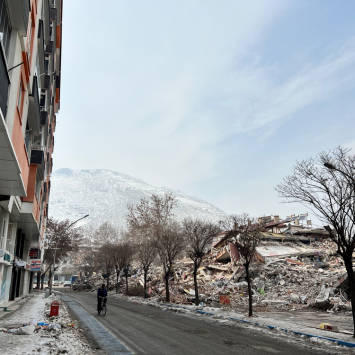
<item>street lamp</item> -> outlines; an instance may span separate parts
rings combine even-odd
[[[54,255],[53,265],[52,270],[53,270],[52,272],[53,280],[54,278],[55,261],[56,255],[56,250],[59,248],[57,248],[59,241],[60,240],[58,240],[54,249],[55,250]],[[90,215],[85,215],[85,216],[75,221],[69,225],[67,229],[69,229],[71,227],[76,223],[81,220],[89,216]],[[50,280],[50,296],[52,293],[52,280]]]
[[[324,166],[327,168],[333,170],[338,170],[336,168],[333,164],[326,162],[325,161]]]

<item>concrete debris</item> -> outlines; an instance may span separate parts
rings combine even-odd
[[[251,277],[254,307],[273,307],[285,309],[298,309],[310,307],[336,312],[350,310],[351,306],[348,297],[346,283],[345,270],[342,259],[335,253],[336,249],[335,244],[328,239],[312,240],[311,249],[308,242],[302,242],[293,238],[279,240],[267,239],[262,241],[257,249],[258,254],[249,269]],[[225,252],[238,253],[226,242],[222,255],[221,250],[212,248],[211,253],[205,255],[197,275],[200,301],[207,306],[220,307],[220,295],[230,295],[230,305],[222,305],[230,308],[246,307],[248,303],[248,288],[245,269],[239,257],[225,257]],[[179,304],[193,304],[195,297],[193,277],[193,263],[187,257],[176,261],[170,280],[170,294],[171,302]],[[149,272],[147,288],[151,300],[165,302],[165,286],[162,267],[154,265]],[[128,281],[129,295],[134,296],[143,295],[143,271],[134,263]],[[100,274],[89,277],[77,279],[72,290],[87,291],[96,291],[105,280]],[[116,290],[120,293],[125,293],[125,279],[121,274],[117,285],[116,275],[110,275],[111,290]]]

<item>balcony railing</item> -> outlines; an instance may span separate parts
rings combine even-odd
[[[7,108],[8,94],[10,82],[7,70],[7,67],[5,57],[2,48],[0,48],[0,108],[4,118],[6,115]]]
[[[7,2],[8,8],[10,16],[11,27],[17,29],[20,36],[25,37],[27,34],[29,20],[30,8],[30,0],[12,0]]]
[[[40,129],[41,114],[40,107],[38,91],[37,78],[37,76],[34,76],[33,79],[32,93],[29,97],[29,104],[28,119],[29,127],[35,135],[39,135]]]
[[[48,54],[52,54],[53,52],[53,42],[51,39],[47,45],[46,45],[45,49],[45,53]]]
[[[48,112],[44,110],[43,110],[39,113],[41,114],[40,123],[43,126],[45,126],[47,122],[48,118]]]
[[[41,146],[36,146],[38,147],[33,147],[31,150],[31,155],[30,164],[33,164],[38,166],[37,171],[40,175],[42,179],[43,178],[45,166],[44,161],[44,153],[45,147]]]

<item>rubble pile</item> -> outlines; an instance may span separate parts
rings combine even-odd
[[[344,278],[345,269],[342,260],[335,252],[335,244],[328,240],[315,241],[306,245],[297,241],[279,242],[264,240],[259,246],[257,256],[249,269],[252,283],[253,301],[258,307],[297,308],[313,307],[318,309],[338,311],[351,309],[346,290],[346,282],[338,282]],[[228,307],[246,307],[248,303],[248,287],[245,268],[240,260],[219,262],[215,259],[222,253],[213,251],[205,256],[198,271],[197,277],[199,288],[199,298],[203,305],[215,307],[220,307],[220,296],[228,296]],[[176,261],[169,283],[171,302],[179,304],[192,304],[195,300],[193,273],[193,262],[186,257]],[[165,301],[165,285],[163,271],[160,266],[153,266],[148,275],[147,290],[151,299],[157,301]],[[134,263],[128,281],[129,295],[138,296],[144,294],[143,271]],[[76,290],[97,290],[105,279],[100,275],[95,275],[86,279],[79,279],[72,289]],[[125,279],[121,273],[118,291],[125,294]],[[116,289],[116,275],[111,275],[110,280],[111,289]]]

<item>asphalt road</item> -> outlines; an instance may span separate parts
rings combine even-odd
[[[65,296],[69,296],[101,324],[133,354],[170,355],[192,355],[201,354],[206,355],[229,354],[251,354],[255,355],[276,354],[299,355],[317,354],[320,352],[310,350],[285,341],[284,338],[278,338],[276,334],[272,336],[239,324],[232,326],[221,323],[216,320],[194,314],[193,316],[164,310],[157,308],[136,304],[123,300],[108,298],[106,317],[98,315],[96,311],[96,293],[79,292],[61,288],[57,290],[62,292]]]

